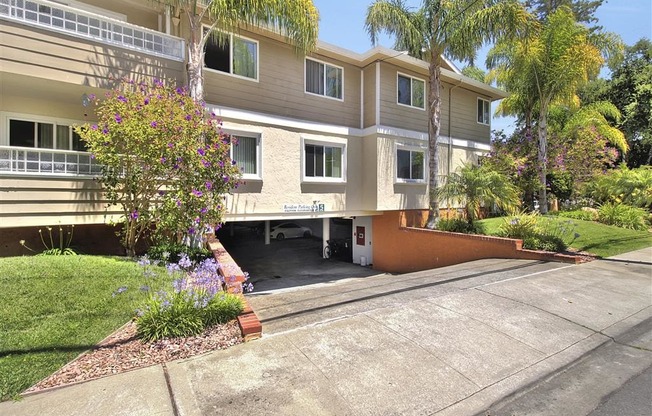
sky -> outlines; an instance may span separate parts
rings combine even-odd
[[[369,37],[364,28],[364,24],[367,7],[371,4],[373,0],[313,0],[320,13],[320,40],[360,53],[367,51],[372,47]],[[646,37],[652,39],[652,0],[607,0],[596,10],[596,16],[599,20],[597,24],[602,25],[605,30],[619,34],[627,45],[631,45],[641,38]],[[492,116],[492,129],[502,130],[509,134],[514,128],[514,118]],[[485,46],[478,53],[476,65],[484,69],[484,62],[489,46]],[[382,46],[393,47],[393,39],[383,35],[380,42]],[[406,5],[417,8],[422,4],[421,0],[406,0]],[[494,110],[498,103],[493,103]]]

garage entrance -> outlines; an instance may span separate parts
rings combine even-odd
[[[270,221],[270,244],[265,244],[265,221],[229,222],[217,232],[217,237],[244,271],[250,274],[252,283],[256,286],[256,292],[326,282],[353,277],[363,277],[377,273],[369,267],[361,267],[353,263],[353,219],[329,219],[328,235],[324,236],[324,219],[291,219],[280,221]],[[344,246],[345,250],[329,259],[323,259],[324,249],[323,238],[336,241]]]

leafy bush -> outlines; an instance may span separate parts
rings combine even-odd
[[[206,248],[189,246],[181,243],[172,243],[168,242],[150,246],[147,252],[148,257],[153,260],[158,260],[171,263],[177,263],[181,260],[181,255],[185,253],[192,262],[199,263],[208,258],[212,257],[211,251]]]
[[[523,248],[534,250],[540,250],[556,252],[560,252],[565,250],[568,246],[563,240],[558,237],[554,236],[540,234],[535,236],[526,237],[523,241]]]
[[[170,295],[166,292],[159,292],[149,298],[145,305],[144,312],[136,319],[137,331],[139,337],[146,341],[153,341],[165,338],[185,337],[198,334],[204,329],[203,319],[201,315],[195,307],[195,301],[188,291],[181,291]]]
[[[622,168],[611,171],[607,174],[599,177],[591,183],[587,185],[586,192],[598,202],[604,204],[608,202],[620,203],[635,207],[652,209],[652,166],[643,166],[631,170],[624,166]]]
[[[537,219],[538,215],[534,213],[521,213],[511,217],[507,217],[503,223],[499,228],[500,234],[508,238],[523,239],[537,235],[539,233],[539,229],[537,225]]]
[[[504,223],[499,227],[500,234],[505,237],[519,239],[523,240],[523,248],[535,250],[542,250],[559,252],[566,250],[571,243],[580,236],[575,231],[576,225],[571,221],[561,221],[551,217],[543,217],[536,213],[521,213],[519,215],[505,219]]]
[[[623,228],[642,231],[648,229],[648,224],[646,218],[648,214],[646,210],[622,204],[614,203],[605,203],[598,209],[598,221],[605,224],[617,226]]]
[[[442,231],[451,232],[463,233],[468,234],[484,234],[484,230],[481,224],[474,222],[469,222],[462,218],[441,218],[438,224],[437,229]]]
[[[580,210],[564,211],[558,211],[556,214],[557,216],[579,220],[590,221],[596,221],[598,218],[597,210],[591,209],[578,209]]]

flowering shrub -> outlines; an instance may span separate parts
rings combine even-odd
[[[220,131],[220,124],[213,114],[207,117],[203,103],[195,102],[185,89],[168,85],[156,80],[152,83],[122,82],[119,87],[106,93],[105,99],[101,101],[94,96],[90,97],[96,107],[97,123],[88,123],[75,129],[87,146],[92,155],[103,167],[100,179],[110,204],[120,206],[123,214],[122,242],[129,256],[133,256],[136,242],[155,223],[159,240],[177,242],[184,237],[201,235],[207,226],[220,223],[223,215],[223,196],[239,184],[240,170],[230,156],[231,138]]]
[[[224,279],[218,272],[218,263],[212,258],[206,259],[197,264],[190,259],[187,254],[181,253],[177,263],[168,263],[166,266],[168,273],[176,277],[171,288],[152,293],[145,284],[141,289],[147,292],[147,298],[142,308],[137,311],[136,325],[138,334],[144,341],[153,341],[170,337],[184,337],[194,335],[213,325],[227,322],[237,317],[244,308],[242,300],[239,296],[230,294],[224,292]],[[149,271],[152,261],[146,257],[141,259],[139,263],[144,269],[144,274],[146,278],[152,277]],[[128,290],[126,288],[120,288],[115,292]]]

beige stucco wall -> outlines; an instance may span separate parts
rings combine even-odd
[[[228,217],[237,217],[241,219],[255,219],[257,215],[283,214],[283,205],[288,204],[312,204],[314,200],[325,205],[325,215],[332,213],[344,214],[363,209],[362,183],[363,179],[363,165],[359,163],[362,158],[362,138],[340,136],[304,131],[299,131],[267,126],[232,122],[224,120],[224,130],[228,132],[250,133],[261,136],[262,163],[261,164],[262,180],[246,180],[246,184],[240,187],[227,197]],[[347,156],[346,175],[346,183],[316,183],[302,181],[302,138],[326,143],[345,143]],[[309,214],[302,213],[298,216],[304,216]]]

